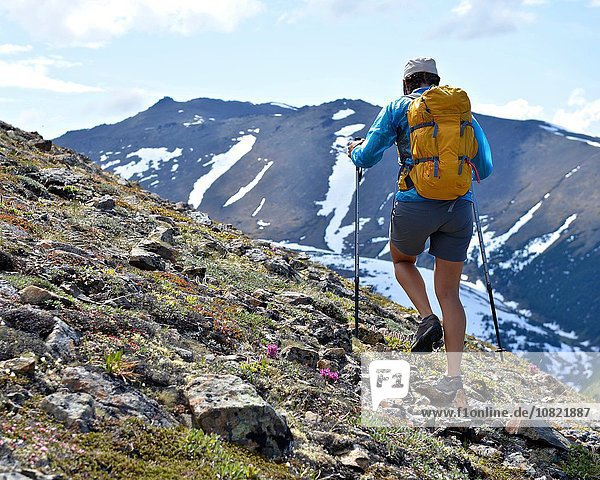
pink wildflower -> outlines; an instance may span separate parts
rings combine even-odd
[[[339,378],[339,373],[334,371],[332,371],[328,368],[327,368],[319,370],[320,375],[327,380],[330,380],[334,382],[338,380]]]
[[[278,346],[275,344],[270,344],[268,345],[267,346],[267,352],[266,354],[268,358],[276,358],[278,354]]]

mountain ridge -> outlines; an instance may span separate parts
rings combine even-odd
[[[266,114],[246,115],[253,105],[245,102],[242,113],[233,115],[236,103],[217,103],[228,107],[222,115],[199,109],[204,100],[186,102],[173,102],[166,111],[159,102],[137,116],[141,126],[128,120],[101,131],[95,129],[72,132],[56,140],[84,152],[106,168],[128,176],[127,165],[140,165],[140,148],[166,149],[166,156],[177,156],[165,162],[175,171],[151,167],[130,177],[149,189],[176,201],[190,201],[195,182],[209,173],[215,178],[205,190],[201,208],[236,225],[255,236],[349,253],[353,225],[353,169],[343,150],[351,136],[364,135],[380,108],[363,101],[342,99],[295,110],[271,106]],[[492,145],[496,172],[476,188],[487,241],[495,246],[490,254],[495,288],[506,297],[519,303],[521,309],[532,311],[538,325],[557,323],[566,331],[574,330],[583,340],[600,345],[600,334],[592,314],[600,306],[587,278],[598,265],[599,233],[595,226],[600,200],[591,173],[600,154],[598,138],[572,133],[536,120],[520,121],[477,115]],[[389,148],[380,164],[367,171],[362,185],[361,224],[362,252],[369,257],[386,256],[384,244],[369,241],[386,237],[397,169],[394,150]],[[474,242],[465,272],[473,282],[481,278]],[[224,174],[215,173],[210,163],[214,158],[233,161]],[[230,158],[232,149],[244,139],[253,146],[239,158]],[[553,252],[557,255],[553,266],[542,260]],[[431,258],[424,254],[419,263],[430,267]],[[562,292],[560,303],[552,298]]]

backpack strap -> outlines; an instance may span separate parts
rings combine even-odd
[[[462,137],[464,133],[464,129],[468,126],[469,126],[472,128],[474,127],[470,121],[462,121],[460,125],[460,136]]]
[[[460,163],[459,164],[459,169],[458,171],[459,175],[462,174],[462,170],[463,164],[464,163],[468,164],[472,169],[475,175],[475,176],[477,183],[480,183],[480,176],[476,167],[468,156],[460,156],[459,159]]]
[[[404,153],[401,148],[403,141],[402,142],[403,136],[401,131],[399,127],[396,132],[396,143],[398,154],[398,161],[400,168],[398,174],[398,185],[404,171],[407,170],[409,173],[412,166],[407,163],[407,160],[411,159],[411,156]],[[408,190],[414,188],[414,185],[410,176],[411,175],[405,174],[404,181]],[[407,98],[411,101],[421,96],[420,93],[413,92],[402,96]],[[407,147],[410,148],[410,143]]]

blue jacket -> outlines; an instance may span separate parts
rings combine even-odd
[[[401,142],[405,146],[410,145],[408,120],[406,115],[411,99],[405,95],[385,106],[381,111],[371,127],[364,142],[352,151],[352,161],[356,166],[365,168],[372,167],[382,159],[384,151],[393,145],[396,140],[398,128],[405,136],[405,141]],[[473,127],[478,146],[478,152],[472,161],[476,167],[481,179],[488,177],[492,172],[493,168],[491,150],[485,134],[477,121],[473,116]],[[403,202],[438,201],[424,198],[417,193],[415,188],[405,191],[397,191],[396,199]],[[472,201],[472,194],[470,190],[461,198]],[[412,92],[421,94],[430,87],[422,87]],[[410,155],[409,147],[405,153]]]

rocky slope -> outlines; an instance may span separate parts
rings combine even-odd
[[[342,254],[352,250],[354,170],[343,152],[349,137],[364,135],[380,108],[359,100],[342,100],[296,109],[277,104],[258,105],[201,98],[179,103],[167,97],[147,110],[121,122],[67,133],[56,142],[84,153],[108,170],[115,172],[173,201],[186,201],[256,237],[296,243]],[[519,322],[534,322],[535,329],[522,329],[507,319],[505,331],[517,331],[506,343],[517,349],[544,351],[551,349],[588,349],[600,346],[600,332],[594,313],[600,306],[591,278],[600,267],[598,219],[600,200],[594,181],[595,169],[600,157],[600,139],[568,132],[539,121],[517,121],[478,115],[494,152],[495,174],[477,188],[495,287],[507,300],[518,303],[516,310],[527,312]],[[393,147],[377,166],[367,171],[362,185],[361,230],[363,256],[387,258],[386,244],[392,195],[397,174],[397,163]],[[466,273],[472,283],[482,279],[474,240]],[[431,257],[425,255],[419,260],[422,266],[431,266]],[[474,313],[474,322],[486,321]],[[521,336],[527,339],[525,346],[518,340]]]
[[[300,254],[250,239],[232,226],[211,220],[207,215],[159,197],[104,171],[85,157],[0,122],[0,467],[0,478],[21,479],[147,478],[244,479],[503,479],[512,478],[563,479],[596,478],[600,472],[598,432],[587,429],[523,429],[515,435],[496,428],[433,429],[364,427],[360,422],[360,352],[406,350],[415,324],[414,313],[364,289],[361,296],[362,328],[358,339],[351,336],[352,293],[350,283]],[[540,388],[559,383],[538,371]],[[472,351],[489,347],[472,337],[467,344]]]

